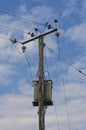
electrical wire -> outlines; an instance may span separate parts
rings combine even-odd
[[[0,36],[1,39],[4,39],[10,41],[10,39],[3,36]]]
[[[50,75],[48,62],[47,60],[46,51],[45,54],[45,62],[47,69],[47,71],[44,71],[48,73],[49,80],[50,79],[52,79]],[[55,76],[57,72],[57,70],[58,64],[54,65],[57,66],[55,68],[55,72],[53,72],[54,82],[57,82],[57,80],[55,80]],[[58,63],[58,58],[57,61]]]
[[[62,66],[61,67],[62,79],[64,90],[65,101],[66,109],[67,116],[68,122],[68,129],[70,130],[70,121],[68,109],[67,105],[66,94],[64,83],[64,79],[63,75]],[[54,101],[54,106],[55,104],[54,108],[55,106],[55,111],[57,119],[58,129],[60,130],[60,125],[58,119],[58,115],[55,103],[54,95],[53,97]],[[59,58],[60,54],[60,46],[58,44],[58,53],[59,51],[58,57],[58,61],[60,61],[60,56]],[[56,75],[56,70],[55,73]],[[54,80],[55,80],[55,79],[54,78]]]
[[[37,24],[41,26],[48,27],[46,24],[49,22],[45,23],[43,23],[33,20],[29,18],[24,17],[11,13],[7,11],[0,10],[1,13],[7,14],[13,17],[19,18],[20,19],[24,22],[30,23],[29,22]],[[58,28],[60,29],[60,25],[58,21],[59,20],[53,19],[54,22],[56,27]],[[58,23],[58,27],[57,26],[57,24],[55,23]],[[57,22],[55,22],[56,20]],[[53,28],[52,26],[51,28]],[[50,24],[50,26],[51,26],[51,25]],[[55,28],[55,27],[54,26],[54,28]],[[45,29],[44,28],[44,30],[45,30]]]
[[[64,82],[64,77],[62,63],[61,59],[62,59],[68,63],[70,65],[76,70],[80,73],[84,75],[85,77],[86,75],[86,74],[79,69],[68,61],[64,58],[61,56],[60,51],[60,45],[58,43],[58,52],[60,53],[56,54],[58,53],[53,50],[47,47],[48,49],[55,53],[58,57],[59,63],[60,61],[60,66],[62,78],[62,82],[64,90],[65,103],[66,107],[67,118],[68,120],[67,119],[68,125],[68,129],[70,130],[70,120],[69,113],[68,109],[67,102],[66,90]]]
[[[67,116],[68,121],[67,119],[68,125],[68,129],[70,130],[70,121],[68,108],[67,103],[67,98],[65,85],[64,80],[64,76],[63,72],[62,61],[60,59],[60,66],[62,77],[62,83],[64,91],[65,103]]]
[[[57,44],[58,42],[58,53],[59,59],[58,60],[60,64],[61,73],[62,79],[62,84],[64,91],[65,102],[66,110],[67,117],[68,129],[70,130],[70,120],[68,108],[67,103],[67,98],[65,85],[64,81],[64,77],[63,70],[62,61],[60,57],[61,53],[60,49],[60,45],[58,41]]]
[[[30,73],[31,81],[33,81],[32,71],[31,70],[31,66],[27,56],[26,51],[24,53],[25,57],[28,67]],[[30,56],[28,54],[29,58],[30,60]]]
[[[9,41],[12,42],[14,40],[1,36],[0,37],[2,39],[4,39]],[[16,50],[19,54],[22,54],[15,45],[14,43],[14,46]],[[22,42],[16,41],[20,43]]]
[[[48,73],[49,80],[50,79],[51,79],[49,71],[49,68],[46,55],[46,51],[45,54],[45,62],[47,69],[47,71],[44,71]]]
[[[61,59],[70,65],[76,70],[83,75],[86,76],[86,73],[85,73],[74,65],[64,58],[52,49],[47,46],[46,46],[48,49],[57,55],[58,58],[58,55]]]
[[[24,53],[25,55],[25,59],[28,66],[29,71],[30,73],[31,81],[33,81],[32,71],[31,70],[31,66],[27,56],[26,51],[24,52],[22,52],[21,53],[15,45],[14,46],[16,50],[19,54],[23,54]],[[29,58],[30,60],[30,55]]]
[[[55,111],[56,115],[56,119],[58,128],[58,130],[60,130],[60,124],[58,118],[58,113],[56,107],[54,95],[53,94],[54,106]],[[46,51],[45,53],[45,60],[47,68],[47,72],[49,77],[49,79],[51,79],[50,72],[49,73],[49,68],[47,60]],[[54,80],[55,80],[55,79],[54,78]]]
[[[13,43],[14,44],[15,44],[14,41],[15,39],[16,41],[16,43],[21,43],[19,44],[23,43],[21,41],[17,41],[15,38],[14,40],[12,39],[7,38],[3,36],[0,36],[1,39],[4,39],[9,41]]]
[[[0,27],[5,28],[12,30],[16,30],[14,31],[20,32],[26,34],[28,33],[18,29],[15,29],[15,28],[4,25],[1,25],[0,23]]]
[[[44,26],[46,26],[42,23],[38,22],[34,20],[32,20],[28,18],[22,17],[18,15],[16,15],[12,13],[5,11],[0,10],[1,13],[7,14],[20,19],[24,21],[25,22],[30,22],[34,23]]]
[[[16,50],[19,54],[23,54],[23,52],[20,52],[16,46],[15,44],[14,46]]]
[[[60,62],[60,66],[62,78],[62,82],[64,90],[65,103],[66,107],[67,119],[68,125],[68,129],[70,130],[70,120],[68,108],[67,103],[67,97],[66,99],[67,95],[66,97],[66,91],[64,81],[64,76],[63,72],[62,61],[59,60],[61,60],[61,59],[65,61],[70,65],[76,70],[80,73],[84,75],[85,77],[86,75],[85,73],[84,73],[75,66],[69,62],[70,61],[64,60],[66,59],[62,57],[60,53],[60,49],[60,45],[58,43],[58,51],[59,53],[57,54],[58,53],[53,50],[47,47],[48,49],[55,53],[58,57],[59,62]]]
[[[55,103],[55,99],[53,94],[54,105],[56,116],[57,123],[58,129],[58,130],[62,130],[60,128],[60,123],[59,122],[57,109]]]

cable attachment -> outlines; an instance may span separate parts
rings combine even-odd
[[[49,25],[48,21],[45,25],[48,29],[51,29],[52,27],[50,23]]]
[[[61,34],[57,31],[55,34],[56,37],[59,37],[60,35]]]
[[[26,33],[28,34],[32,37],[33,37],[37,36],[38,28],[32,28],[30,32]]]
[[[10,40],[13,44],[17,43],[17,40],[16,39],[12,40],[10,38]]]
[[[48,21],[50,22],[46,22],[45,27],[46,25],[47,29],[57,28],[58,22],[58,20],[53,18]]]
[[[57,19],[53,19],[54,21],[54,23],[58,23],[58,20]]]
[[[26,49],[26,46],[22,46],[22,52],[24,53]]]
[[[34,28],[35,32],[39,31],[38,30],[38,28]]]
[[[49,23],[47,26],[48,29],[51,29],[52,27]]]

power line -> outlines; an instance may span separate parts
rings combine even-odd
[[[7,14],[13,17],[19,18],[20,19],[24,22],[30,23],[29,22],[37,24],[41,26],[47,27],[48,29],[53,28],[51,25],[50,23],[46,22],[47,23],[42,23],[35,20],[33,20],[29,18],[24,17],[11,13],[7,11],[0,10],[1,13]],[[55,28],[57,28],[55,27],[59,28],[60,30],[60,25],[58,21],[59,20],[57,20],[53,18],[52,19],[55,25],[54,29]],[[57,23],[58,23],[58,27],[57,27]]]
[[[3,36],[0,36],[1,39],[4,39],[9,41],[13,43],[13,44],[17,43],[17,42],[21,44],[21,42],[15,39],[11,39]]]
[[[1,13],[7,14],[17,18],[21,19],[25,22],[30,22],[35,23],[40,25],[45,26],[44,24],[31,19],[19,16],[20,15],[16,15],[12,13],[5,11],[0,10]]]
[[[78,68],[71,63],[67,60],[61,56],[60,56],[64,61],[70,65],[76,70],[83,75],[86,76],[86,74],[83,72]]]
[[[62,82],[64,90],[65,103],[66,107],[67,118],[68,120],[67,119],[68,123],[68,129],[70,130],[70,121],[68,109],[67,102],[67,98],[65,85],[64,80],[64,76],[63,72],[62,61],[60,61],[60,65],[62,77]]]
[[[54,105],[56,116],[57,122],[58,130],[62,130],[60,128],[59,120],[58,119],[58,115],[55,103],[55,99],[53,95]]]
[[[25,51],[24,55],[25,53],[25,57],[28,67],[30,73],[31,81],[33,81],[32,71],[31,70],[31,66],[26,53]],[[30,57],[29,58],[30,60]]]
[[[0,37],[1,39],[5,39],[11,42],[14,40],[1,36]],[[22,54],[24,52],[20,52],[14,43],[14,46],[16,50],[19,54]],[[16,42],[17,42],[17,41],[16,40]]]
[[[5,28],[12,30],[16,30],[15,31],[27,34],[27,32],[21,31],[23,30],[15,29],[15,28],[4,25],[1,25],[0,23],[0,27]]]
[[[76,70],[83,75],[86,76],[86,73],[85,73],[81,70],[75,66],[67,60],[60,55],[52,49],[46,46],[46,48],[47,48],[54,53],[63,60],[70,65]],[[0,36],[1,39],[4,39],[9,41],[12,42],[14,40],[4,37],[5,36]],[[19,41],[18,41],[16,42],[23,43]]]
[[[0,36],[1,39],[10,40],[8,41],[12,40],[3,36]]]
[[[16,50],[19,54],[23,54],[23,52],[20,52],[16,46],[15,44],[14,46]]]
[[[65,99],[66,110],[68,122],[68,129],[70,130],[70,122],[68,109],[67,105],[66,92],[64,84],[64,79],[63,74],[62,65],[62,63],[60,67],[61,67],[62,79],[62,81],[64,89],[64,93]],[[58,115],[57,110],[55,105],[55,111],[57,119],[58,129],[60,129],[60,125],[58,121]],[[58,53],[59,51],[58,58],[58,62],[59,60],[60,56],[59,58],[60,54],[60,46],[58,44]],[[54,103],[55,103],[55,99],[54,99]],[[55,73],[56,75],[56,70]],[[56,66],[56,68],[57,68],[57,67]],[[55,76],[54,75],[54,77],[55,77]],[[55,81],[55,78],[54,79]],[[54,95],[53,97],[54,98]]]
[[[86,73],[85,73],[75,66],[67,60],[60,55],[52,49],[46,46],[47,48],[58,56],[63,60],[70,65],[76,70],[83,75],[86,76]]]
[[[46,73],[47,71],[49,78],[50,79],[51,79],[49,71],[49,68],[46,55],[46,51],[45,53],[45,62],[47,69]]]
[[[54,107],[56,116],[57,126],[58,126],[58,130],[60,130],[60,124],[58,118],[58,113],[56,108],[55,99],[53,95],[54,105]],[[49,79],[51,79],[50,72],[49,73],[49,68],[47,60],[46,51],[45,53],[45,60],[47,68],[47,74],[48,72]],[[54,79],[55,81],[55,78]]]
[[[26,48],[23,50],[23,47],[22,50],[24,51],[20,52],[16,46],[14,44],[14,46],[16,50],[19,54],[23,54],[24,52],[25,56],[25,59],[27,63],[28,67],[30,73],[31,81],[33,81],[32,71],[31,70],[31,66],[26,53],[25,50]],[[30,60],[30,55],[29,58]]]
[[[68,108],[67,103],[67,98],[65,85],[64,80],[63,68],[61,59],[60,55],[61,55],[60,49],[60,45],[57,41],[58,45],[58,54],[60,59],[58,61],[60,62],[60,66],[62,78],[62,83],[64,90],[65,103],[66,107],[67,119],[68,125],[68,129],[70,130],[70,121]]]
[[[68,109],[67,105],[66,92],[64,84],[64,79],[63,74],[62,65],[62,63],[60,67],[61,67],[62,79],[62,81],[64,89],[64,93],[65,99],[66,110],[68,122],[68,129],[70,130],[70,122]],[[53,95],[54,103],[55,106],[54,106],[57,119],[58,130],[59,129],[60,130],[60,124],[59,123],[57,109],[56,108],[54,96]],[[58,44],[58,48],[59,52],[58,56],[60,56],[60,46]],[[56,74],[56,70],[55,73],[54,78]],[[59,62],[59,59],[58,60]],[[57,67],[56,66],[56,68],[57,68]],[[49,73],[49,75],[50,75],[50,74]],[[55,78],[54,79],[55,81]]]
[[[66,96],[67,98],[66,93],[66,91],[64,81],[63,69],[62,64],[62,60],[60,63],[62,77],[62,80],[64,91],[65,100],[66,110],[68,122],[68,129],[70,130],[70,121],[68,109],[67,102]],[[86,75],[86,74],[79,69],[71,63],[61,56],[60,51],[60,46],[58,44],[58,48],[59,52],[58,50],[59,53],[58,53],[51,49],[47,47],[47,48],[57,55],[60,59],[62,59],[70,65],[76,70],[80,73],[84,75],[85,77]]]

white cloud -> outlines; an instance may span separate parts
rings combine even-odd
[[[0,16],[0,24],[3,24],[1,23],[6,24],[11,22],[9,21],[13,18],[7,14],[3,14],[1,15]]]
[[[86,69],[85,66],[86,66],[86,57],[84,56],[83,57],[77,57],[75,63],[73,64],[73,66],[70,66],[68,67],[67,75],[65,75],[66,79],[68,79],[69,81],[73,81],[73,82],[83,82],[83,85],[85,84],[86,81],[85,80],[85,76],[82,73],[84,73],[85,74],[86,73]],[[79,73],[79,70],[81,70],[82,71],[82,73]],[[74,67],[76,67],[74,68]],[[79,60],[78,60],[79,59]],[[76,68],[76,69],[75,69]]]
[[[82,85],[82,82],[81,84],[79,83],[69,83],[71,84],[67,84],[64,86],[65,88],[67,103],[67,107],[69,118],[70,126],[71,130],[72,128],[76,129],[76,127],[80,128],[78,129],[83,128],[84,123],[85,125],[86,115],[85,117],[86,113],[86,90],[85,86]],[[60,89],[54,92],[55,108],[56,106],[57,112],[57,117],[59,121],[60,127],[62,126],[62,129],[66,124],[68,127],[68,120],[65,101],[64,89],[63,88],[61,89],[60,87]],[[77,122],[78,124],[79,122],[79,126],[77,126]],[[53,119],[51,118],[50,118],[51,120]],[[56,115],[51,115],[54,116]],[[65,128],[66,130],[66,127]]]
[[[32,8],[31,12],[35,19],[33,20],[37,19],[38,21],[42,21],[42,24],[44,21],[48,22],[45,20],[49,20],[56,16],[56,15],[53,11],[51,7],[43,6],[37,6],[34,8]],[[45,14],[46,14],[46,15],[45,16]],[[45,23],[44,22],[44,24],[45,24]]]
[[[21,94],[26,95],[32,96],[32,91],[31,93],[32,87],[32,86],[27,83],[26,79],[20,79],[19,83],[18,81],[18,85],[19,87],[18,88]]]
[[[0,129],[6,130],[10,129],[8,130],[14,129],[12,130],[16,129],[17,130],[22,129],[22,130],[26,128],[27,129],[28,127],[32,127],[34,129],[34,126],[37,126],[36,125],[37,121],[36,117],[37,119],[36,115],[37,116],[35,112],[34,113],[34,109],[32,109],[31,97],[20,95],[14,95],[10,94],[12,95],[6,95],[0,96],[0,104],[3,104],[0,107]],[[33,123],[34,125],[33,127]]]
[[[32,105],[32,101],[31,96],[24,95],[20,94],[17,95],[13,94],[8,94],[10,95],[6,95],[0,96],[0,105],[1,103],[0,110],[0,129],[7,130],[15,129],[17,130],[22,129],[22,130],[26,128],[26,130],[28,129],[28,127],[32,129],[37,128],[38,124],[37,108],[33,108]],[[71,128],[74,127],[74,130],[75,130],[76,127],[81,128],[83,128],[83,126],[85,122],[86,118],[85,113],[86,106],[85,99],[85,91],[82,87],[82,86],[79,87],[78,83],[76,86],[75,84],[71,86],[71,84],[66,87],[67,97],[71,96],[71,100],[67,103],[69,113],[70,123]],[[64,130],[68,127],[67,121],[67,117],[66,108],[65,104],[59,104],[57,103],[57,106],[55,103],[53,107],[48,107],[46,114],[46,126],[48,130],[51,127],[56,129],[54,130],[57,130],[57,119],[58,117],[59,124],[61,128],[64,128]],[[59,100],[64,100],[63,94],[63,90],[59,91],[60,92],[55,91],[54,94],[55,101],[56,103],[58,99]],[[82,98],[73,98],[77,95]],[[57,112],[58,116],[57,118],[55,109],[57,109]],[[77,121],[79,124],[79,126],[77,126]],[[24,80],[20,81],[23,82],[23,81]],[[28,91],[29,93],[31,92],[29,91]],[[59,96],[58,94],[59,92]],[[82,97],[83,95],[83,99]],[[63,97],[63,99],[61,98]],[[33,125],[34,123],[34,127]]]
[[[30,118],[32,117],[26,118],[28,117],[24,117],[18,118],[14,117],[12,118],[4,118],[0,120],[0,125],[1,127],[0,128],[3,130],[16,130],[14,129],[19,130],[24,130],[24,129],[28,130],[28,128],[33,129],[34,130],[34,129],[36,126],[34,120],[35,122],[35,118]],[[33,125],[34,123],[34,127]]]
[[[62,17],[66,19],[69,17],[72,18],[73,15],[75,15],[77,17],[75,18],[76,19],[76,18],[80,18],[81,21],[86,20],[86,15],[85,14],[86,14],[86,1],[84,0],[81,1],[80,0],[64,0],[65,4],[64,4],[64,8],[62,13]],[[70,19],[73,20],[73,19]],[[70,17],[71,16],[71,17]],[[79,16],[79,17],[78,17]]]
[[[20,13],[26,13],[27,11],[26,5],[24,4],[20,6],[19,9]]]
[[[76,10],[76,5],[78,1],[79,0],[66,0],[65,8],[63,12],[62,17],[66,17],[70,16],[74,11],[75,14]]]
[[[4,63],[6,64],[0,64],[0,80],[1,78],[0,83],[1,84],[0,87],[3,87],[1,86],[5,84],[6,85],[10,83],[11,81],[12,83],[12,81],[11,77],[15,75],[16,73],[15,67],[12,65],[8,64]]]
[[[86,38],[85,33],[86,35],[86,23],[81,23],[81,24],[70,27],[68,29],[65,33],[65,35],[64,33],[65,37],[71,41],[75,42],[80,45],[80,46],[85,47]]]
[[[83,15],[86,20],[86,0],[83,0],[82,3],[81,7],[81,11],[79,12],[81,15],[82,17]]]

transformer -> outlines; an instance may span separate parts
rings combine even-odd
[[[44,80],[44,106],[49,106],[53,105],[52,96],[52,80]],[[32,102],[33,104],[33,106],[39,106],[39,81],[37,80],[35,81],[33,81],[34,93],[34,101]]]

